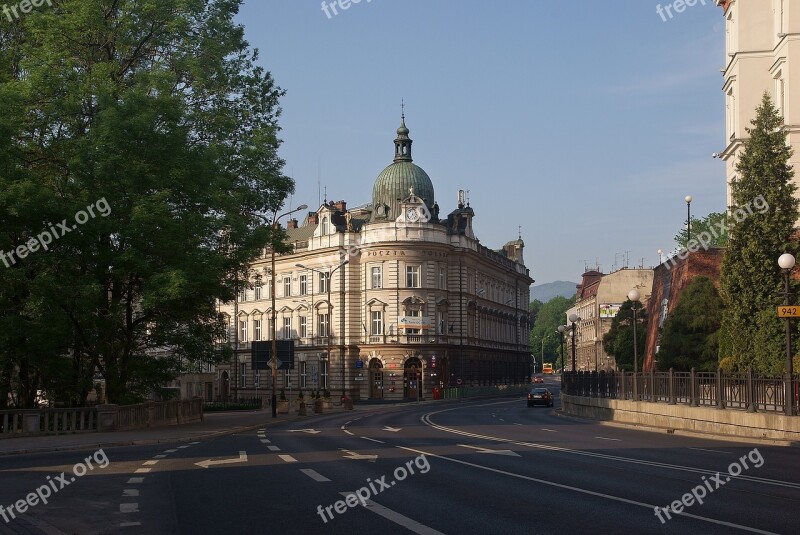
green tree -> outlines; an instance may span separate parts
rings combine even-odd
[[[657,357],[658,367],[662,371],[672,368],[677,371],[688,371],[692,368],[702,371],[714,371],[718,366],[718,331],[721,323],[723,303],[719,293],[709,277],[697,277],[686,286],[675,308],[665,323]]]
[[[0,29],[0,250],[13,251],[60,221],[74,222],[76,213],[91,206],[99,213],[100,201],[109,209],[59,237],[48,247],[0,269],[0,400],[5,401],[4,391],[13,390],[28,406],[39,388],[58,390],[57,397],[80,404],[92,388],[96,371],[105,378],[108,401],[122,403],[138,400],[176,375],[185,363],[223,358],[214,348],[225,329],[216,312],[216,302],[233,300],[236,281],[246,280],[246,267],[270,242],[270,229],[257,214],[274,212],[293,189],[293,181],[283,175],[278,150],[278,100],[283,93],[263,69],[233,20],[242,2],[236,0],[63,0],[50,8],[36,10]],[[154,350],[168,349],[170,357],[154,358]]]
[[[626,300],[621,306],[617,314],[613,319],[610,329],[603,337],[603,344],[605,352],[615,358],[618,371],[634,371],[633,302]],[[639,360],[638,371],[642,370],[646,339],[647,321],[646,309],[638,302],[636,307],[636,333],[638,362]]]
[[[541,371],[543,362],[559,363],[555,367],[561,367],[560,356],[561,344],[557,330],[558,326],[564,324],[566,311],[575,305],[575,297],[568,298],[557,296],[545,303],[534,302],[539,304],[530,337],[531,353],[535,356],[537,364],[537,371]],[[544,361],[542,361],[542,351],[544,347]]]
[[[728,233],[727,229],[728,221],[728,214],[725,212],[713,212],[701,219],[692,216],[691,235],[691,239],[696,240],[705,247],[725,247],[728,242]],[[688,229],[684,228],[674,238],[676,243],[680,249],[688,249]]]
[[[798,200],[795,196],[796,187],[792,181],[794,173],[788,162],[793,151],[787,146],[782,120],[769,95],[765,94],[756,114],[737,167],[739,177],[731,184],[733,202],[728,246],[722,263],[721,292],[725,306],[720,334],[720,357],[734,369],[742,370],[750,366],[758,372],[779,372],[784,369],[783,325],[776,315],[775,306],[782,302],[782,275],[776,261],[781,254],[787,252],[797,255],[798,249],[794,234],[795,225],[798,219]],[[754,205],[766,208],[753,210]]]

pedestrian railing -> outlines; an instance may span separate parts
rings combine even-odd
[[[698,407],[744,410],[750,412],[779,412],[789,415],[798,415],[798,376],[789,377],[774,375],[755,375],[750,369],[745,373],[701,372],[676,372],[671,370],[667,372],[565,372],[562,376],[562,390],[564,394],[586,397],[642,401],[657,403],[680,404]]]

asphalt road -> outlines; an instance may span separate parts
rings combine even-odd
[[[51,488],[70,483],[8,523],[0,515],[0,533],[119,533],[126,534],[299,533],[422,533],[426,534],[611,533],[798,533],[794,516],[800,503],[800,458],[797,448],[720,441],[602,425],[556,416],[552,408],[528,408],[522,397],[461,402],[446,401],[396,407],[378,407],[310,419],[179,446],[122,447],[102,452],[70,452],[0,458],[0,505],[8,506],[65,473]],[[73,466],[91,456],[94,469],[76,478]]]

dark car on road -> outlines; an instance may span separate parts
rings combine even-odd
[[[534,376],[533,383],[544,383],[544,380],[542,376],[540,375]]]
[[[553,407],[553,394],[546,388],[533,388],[529,393],[527,397],[527,406],[532,407],[536,405],[543,405],[549,407]]]

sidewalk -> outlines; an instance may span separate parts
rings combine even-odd
[[[272,418],[270,408],[257,411],[210,412],[205,414],[203,421],[184,425],[116,432],[100,432],[73,434],[34,436],[0,439],[0,456],[30,453],[38,453],[84,449],[97,449],[106,447],[199,441],[213,438],[222,435],[245,431],[280,422],[305,420],[316,414],[309,407],[308,416],[298,416],[296,412],[287,414],[278,414],[276,418]],[[342,408],[333,408],[323,414],[344,412]]]

